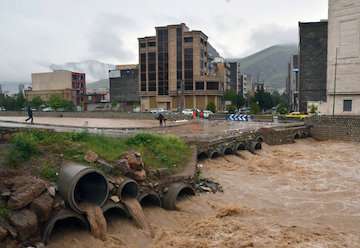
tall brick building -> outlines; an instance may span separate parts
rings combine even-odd
[[[300,42],[299,47],[299,68],[300,72],[299,77],[298,95],[299,101],[299,112],[308,112],[308,103],[313,102],[326,102],[327,98],[326,96],[327,80],[327,57],[328,35],[328,21],[320,21],[322,22],[299,23]]]
[[[141,108],[143,112],[154,108],[162,108],[170,110],[177,110],[183,108],[192,108],[205,109],[208,103],[214,103],[219,111],[223,106],[223,97],[225,85],[224,79],[216,73],[217,68],[214,68],[209,54],[211,46],[208,42],[208,38],[202,31],[190,31],[188,27],[184,24],[179,24],[160,27],[156,27],[156,36],[139,38],[139,68],[140,90]]]

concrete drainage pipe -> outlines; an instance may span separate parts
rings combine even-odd
[[[61,195],[70,208],[79,213],[83,212],[80,205],[83,203],[89,203],[94,204],[100,207],[104,205],[107,200],[109,193],[109,187],[108,182],[105,176],[99,171],[89,167],[81,165],[75,164],[69,164],[64,166],[60,172],[58,183],[58,188]]]
[[[119,185],[118,192],[119,193],[117,193],[120,198],[120,199],[131,198],[135,198],[138,196],[139,188],[137,182],[131,179],[127,178]]]
[[[237,145],[237,149],[238,151],[242,150],[246,150],[246,145],[244,143],[240,143]]]
[[[228,148],[224,148],[223,153],[225,155],[230,155],[234,153],[234,151],[232,147],[226,147]]]
[[[159,196],[156,192],[148,192],[146,193],[140,194],[137,198],[139,202],[143,207],[150,206],[156,206],[161,207],[161,200]]]
[[[82,215],[69,209],[62,209],[49,220],[45,227],[42,238],[42,242],[46,245],[49,241],[51,236],[52,235],[55,228],[55,227],[61,223],[65,223],[66,222],[67,224],[72,223],[78,223],[82,225],[85,229],[90,230],[89,224],[85,217]]]
[[[164,209],[171,210],[177,210],[177,206],[176,205],[178,201],[187,196],[193,196],[195,195],[195,191],[191,185],[183,183],[175,183],[171,185],[170,185],[167,192],[165,194],[163,198],[162,204]]]
[[[105,215],[110,212],[116,212],[127,217],[130,217],[130,215],[126,207],[121,203],[120,202],[116,203],[110,200],[102,207],[102,210],[104,214]]]
[[[254,153],[258,150],[261,150],[262,149],[262,145],[261,142],[254,141],[250,141],[252,142],[249,142],[248,147],[248,151],[252,152],[250,153]]]

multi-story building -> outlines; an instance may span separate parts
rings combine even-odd
[[[290,61],[288,64],[288,74],[286,86],[286,93],[288,97],[288,103],[290,111],[299,111],[299,100],[298,96],[299,82],[299,55],[292,55]]]
[[[110,96],[110,101],[118,103],[125,109],[132,108],[134,104],[138,106],[140,102],[139,89],[139,65],[118,65],[115,70],[109,70]]]
[[[244,98],[251,93],[252,89],[252,84],[253,84],[252,80],[252,76],[248,74],[241,74],[240,81],[240,89],[239,94],[243,96]]]
[[[299,32],[300,36],[299,51],[299,85],[298,89],[299,95],[299,112],[308,112],[309,103],[313,104],[315,102],[319,103],[322,102],[326,102],[327,74],[327,56],[328,34],[328,21],[319,21],[321,22],[299,23]]]
[[[360,1],[356,0],[329,0],[328,41],[328,55],[327,60],[328,64],[327,77],[327,103],[321,105],[321,112],[325,114],[348,115],[360,115],[360,37]]]
[[[52,95],[56,95],[60,96],[66,100],[73,102],[75,106],[83,106],[84,100],[85,95],[86,97],[86,89],[85,74],[63,70],[56,70],[52,72],[40,73],[32,73],[32,85],[31,89],[25,90],[25,95],[27,100],[31,101],[35,97],[40,97],[44,101],[48,101]]]
[[[229,85],[230,90],[234,90],[237,94],[243,94],[241,91],[241,78],[240,63],[238,62],[229,62],[230,70],[230,81],[228,85]]]
[[[212,68],[210,49],[212,56],[216,56],[217,52],[213,50],[208,41],[208,37],[202,31],[190,31],[188,27],[184,24],[179,24],[160,27],[156,27],[156,36],[139,38],[139,62],[140,68],[139,72],[141,108],[144,111],[156,108],[162,108],[170,110],[178,110],[184,108],[192,108],[205,109],[209,103],[214,103],[218,110],[223,109],[223,97],[225,86],[225,82],[216,75],[209,73]]]

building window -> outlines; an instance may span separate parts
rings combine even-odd
[[[158,30],[157,36],[158,52],[158,95],[168,95],[168,42],[168,32],[167,28],[162,30]]]
[[[352,112],[352,100],[344,100],[343,103],[343,112]]]
[[[202,81],[197,81],[196,84],[196,90],[204,90],[204,82]]]
[[[140,55],[140,75],[141,87],[141,91],[145,91],[147,90],[147,86],[146,71],[146,55],[147,54],[143,53],[141,54]]]
[[[148,47],[155,47],[156,46],[156,42],[149,42],[147,43]]]
[[[145,48],[146,47],[146,43],[140,43],[140,48]]]
[[[193,42],[193,37],[184,37],[184,41],[185,43],[189,43]]]
[[[219,82],[215,81],[208,81],[207,84],[207,90],[219,90]]]

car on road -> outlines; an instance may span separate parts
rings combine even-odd
[[[292,119],[296,119],[303,120],[310,115],[298,112],[291,112],[293,113],[288,113],[290,114],[286,115],[286,118]]]
[[[0,111],[6,111],[6,109],[4,107],[0,107]]]
[[[206,119],[208,119],[211,115],[215,114],[213,112],[208,110],[204,110],[203,112],[205,120]]]
[[[155,108],[157,109],[152,109],[149,111],[153,114],[163,113],[167,111],[163,108]]]
[[[54,109],[50,107],[45,107],[47,108],[43,108],[42,111],[43,112],[53,112],[54,110]]]
[[[182,112],[183,115],[192,116],[193,114],[193,109],[184,109]]]

